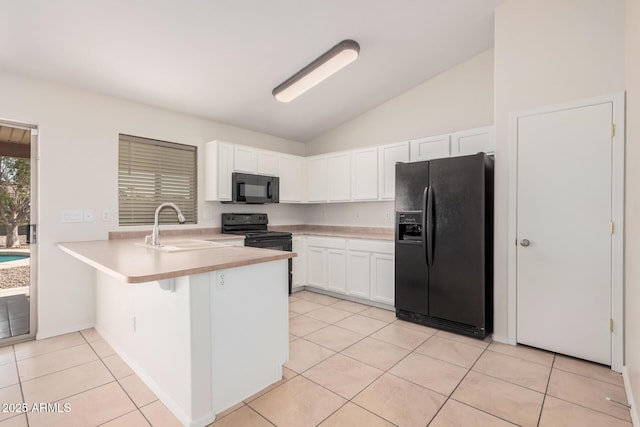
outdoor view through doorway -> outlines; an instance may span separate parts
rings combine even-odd
[[[24,336],[30,334],[30,232],[29,228],[30,218],[31,186],[31,130],[14,127],[0,123],[0,343],[13,337]]]

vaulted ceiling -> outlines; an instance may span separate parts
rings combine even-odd
[[[36,77],[218,121],[302,142],[306,142],[391,98],[493,46],[493,11],[504,0],[324,0],[320,1],[300,0],[59,0],[3,1],[0,7],[0,69]],[[285,104],[277,102],[271,95],[272,89],[339,41],[348,38],[356,40],[362,47],[357,61],[292,102]]]

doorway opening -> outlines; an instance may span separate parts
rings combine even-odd
[[[0,346],[29,339],[35,336],[35,254],[35,182],[35,148],[37,133],[36,127],[10,122],[0,121]]]

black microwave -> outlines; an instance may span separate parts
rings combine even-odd
[[[245,203],[252,204],[275,203],[279,203],[279,178],[277,177],[242,173],[232,173],[232,203]]]

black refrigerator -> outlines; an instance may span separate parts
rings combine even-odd
[[[482,152],[475,155],[430,160],[421,162],[396,164],[395,211],[395,292],[396,314],[400,319],[474,337],[482,338],[492,333],[493,319],[493,158]]]

